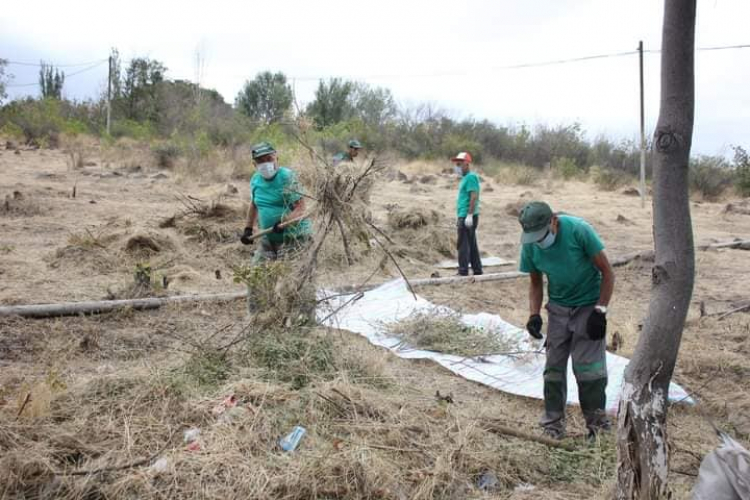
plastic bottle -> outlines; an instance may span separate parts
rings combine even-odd
[[[283,450],[287,452],[294,451],[297,447],[300,441],[306,432],[305,428],[301,426],[295,426],[291,433],[287,435],[279,440],[279,445]]]

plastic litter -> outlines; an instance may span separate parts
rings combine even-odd
[[[189,444],[195,442],[199,437],[202,431],[198,428],[192,428],[184,431],[183,438],[185,444]]]
[[[287,452],[294,451],[297,447],[302,438],[306,434],[306,429],[301,426],[295,426],[293,430],[287,435],[279,440],[279,445],[283,450]]]
[[[533,485],[528,483],[520,483],[514,487],[514,492],[526,492],[535,490],[537,488]]]
[[[162,457],[155,461],[149,468],[150,471],[157,473],[163,473],[168,471],[169,467],[169,462],[166,458]]]
[[[486,471],[477,479],[477,487],[481,490],[485,491],[489,491],[497,489],[499,485],[499,481],[495,473],[490,471]]]
[[[233,394],[226,397],[222,402],[215,406],[212,410],[212,414],[216,417],[218,417],[227,411],[228,409],[236,407],[238,404],[238,400],[234,394]]]
[[[723,432],[719,432],[719,436],[722,442],[718,448],[707,455],[703,460],[700,467],[697,481],[693,490],[693,500],[750,500],[750,453],[739,443]]]

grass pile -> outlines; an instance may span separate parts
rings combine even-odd
[[[388,331],[402,339],[405,345],[422,349],[461,356],[470,357],[518,352],[519,348],[518,342],[514,339],[508,338],[493,330],[465,324],[461,319],[460,313],[439,309],[427,312],[423,311],[417,311],[401,321],[388,325]]]

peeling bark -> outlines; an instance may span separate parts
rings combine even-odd
[[[618,418],[618,470],[616,498],[620,500],[656,500],[670,497],[668,485],[667,394],[676,361],[694,282],[694,249],[688,192],[688,168],[693,126],[694,94],[694,40],[696,0],[666,0],[662,36],[661,93],[660,113],[654,139],[654,223],[655,261],[652,271],[652,289],[648,314],[633,357],[626,371]]]

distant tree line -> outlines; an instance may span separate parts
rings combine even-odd
[[[169,150],[176,151],[200,144],[200,149],[243,145],[263,137],[293,143],[294,121],[300,119],[311,124],[315,135],[316,145],[331,153],[343,147],[349,138],[356,137],[371,149],[392,151],[407,159],[446,159],[459,150],[469,150],[479,164],[494,161],[521,164],[541,169],[550,166],[572,173],[585,172],[591,167],[635,175],[639,169],[639,145],[633,140],[614,141],[605,137],[587,138],[579,123],[543,126],[503,125],[484,120],[460,119],[430,103],[400,107],[389,89],[337,78],[320,81],[310,102],[303,106],[296,102],[288,79],[282,72],[263,71],[246,81],[230,106],[218,92],[187,81],[169,79],[167,68],[162,62],[145,57],[135,57],[123,64],[117,51],[112,51],[112,121],[111,134],[113,138],[125,136],[152,141],[170,141]],[[81,131],[105,136],[106,93],[95,99],[76,101],[63,99],[64,73],[46,64],[40,70],[40,99],[29,98],[10,102],[0,108],[0,127],[22,133],[27,141],[57,134]],[[696,157],[692,166],[697,189],[709,196],[735,183],[742,166],[741,154],[731,160],[719,157]],[[0,59],[0,100],[4,95],[5,66]]]

